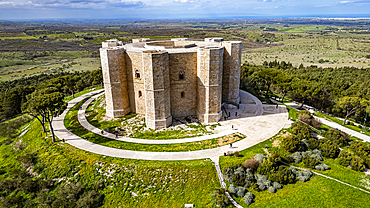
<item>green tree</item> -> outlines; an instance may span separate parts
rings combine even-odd
[[[67,89],[71,92],[73,99],[74,97],[74,95],[76,84],[80,79],[81,77],[77,75],[68,75],[62,78],[64,78],[65,85]]]
[[[28,114],[36,118],[41,124],[44,132],[46,132],[45,123],[48,122],[50,130],[52,134],[52,138],[53,144],[55,141],[55,136],[54,131],[52,126],[53,118],[62,114],[65,109],[67,105],[64,101],[64,94],[56,90],[56,88],[44,88],[46,89],[37,90],[33,93],[26,97],[29,99],[23,104],[22,108],[23,112]]]
[[[345,125],[345,123],[349,116],[353,114],[357,113],[362,110],[369,105],[368,101],[362,98],[358,97],[354,97],[344,96],[346,97],[339,98],[339,99],[336,106],[339,111],[341,110],[341,111],[345,113],[345,118],[343,121],[342,125]]]
[[[284,98],[286,94],[290,91],[292,91],[291,80],[292,82],[292,77],[281,73],[276,78],[277,83],[276,86],[280,89],[282,98],[282,103],[284,100]]]
[[[264,80],[265,84],[267,85],[267,89],[266,92],[268,93],[270,89],[271,85],[277,82],[277,77],[283,76],[284,74],[279,70],[271,68],[266,68],[259,72],[258,73],[258,77]]]

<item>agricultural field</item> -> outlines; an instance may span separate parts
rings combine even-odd
[[[301,38],[293,39],[276,42],[276,47],[267,47],[245,51],[243,57],[248,63],[260,65],[265,61],[269,62],[275,60],[289,62],[296,66],[302,64],[305,66],[315,65],[319,67],[332,67],[351,66],[359,68],[365,68],[370,67],[370,50],[369,52],[370,44],[370,40],[339,39],[329,38],[315,38],[303,37]]]
[[[151,26],[150,22],[109,22],[109,26],[103,24],[99,27],[89,28],[87,23],[78,27],[68,27],[64,26],[54,27],[38,27],[36,23],[31,26],[24,25],[4,26],[0,33],[0,81],[6,81],[41,73],[50,73],[60,70],[81,71],[94,70],[100,67],[99,54],[98,50],[104,40],[114,38],[126,42],[130,41],[134,38],[168,39],[181,37],[199,40],[209,37],[222,37],[226,40],[237,40],[243,42],[243,51],[242,62],[246,61],[252,64],[261,64],[265,61],[281,61],[290,62],[297,67],[301,62],[304,66],[315,65],[322,67],[338,67],[342,66],[369,67],[370,61],[370,44],[369,29],[362,25],[356,25],[356,21],[352,23],[339,21],[321,25],[313,24],[309,20],[303,21],[286,20],[281,22],[273,21],[257,21],[248,21],[168,22],[154,22]],[[66,69],[65,65],[69,65]]]

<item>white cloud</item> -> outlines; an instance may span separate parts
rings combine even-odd
[[[34,0],[26,2],[20,1],[16,1],[0,2],[0,8],[34,8],[38,7],[49,8],[91,8],[93,9],[111,7],[131,7],[142,6],[145,4],[141,1],[135,0]]]

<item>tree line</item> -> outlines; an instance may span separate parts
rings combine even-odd
[[[370,68],[343,67],[337,68],[323,68],[313,65],[305,67],[301,64],[299,67],[295,67],[290,63],[283,61],[273,61],[269,62],[265,61],[262,65],[254,65],[246,63],[242,64],[241,79],[241,87],[259,91],[265,91],[266,94],[273,93],[279,94],[283,99],[287,94],[292,100],[299,101],[302,105],[307,104],[314,107],[319,110],[345,118],[344,122],[350,117],[360,122],[364,119],[366,113],[370,113]]]
[[[44,132],[46,132],[45,124],[47,123],[51,124],[53,118],[61,114],[66,107],[65,96],[72,95],[73,97],[76,92],[83,90],[94,85],[102,85],[102,73],[100,69],[90,72],[60,72],[48,75],[44,74],[27,78],[23,78],[18,80],[4,82],[0,83],[0,121],[6,120],[23,113],[26,113],[32,116],[38,120],[42,126]],[[53,142],[55,140],[52,126],[49,127],[53,136]]]

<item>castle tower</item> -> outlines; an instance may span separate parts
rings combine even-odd
[[[217,123],[220,119],[222,115],[221,107],[222,85],[223,51],[223,47],[219,47],[211,47],[199,48],[197,51],[197,74],[198,78],[197,83],[197,116],[200,122],[207,124]]]
[[[237,105],[240,103],[239,91],[240,79],[241,61],[242,41],[226,41],[221,43],[224,48],[223,63],[223,84],[222,97],[222,101],[227,103]]]
[[[143,51],[142,55],[144,72],[145,103],[146,107],[146,115],[145,115],[147,127],[154,129],[158,129],[168,127],[172,122],[171,110],[170,87],[169,64],[169,57],[168,52],[162,51]]]
[[[111,118],[123,116],[130,112],[130,104],[128,95],[127,80],[127,75],[125,67],[125,50],[122,46],[122,42],[115,40],[108,40],[110,41],[103,42],[100,51],[101,61],[103,76],[103,80],[106,93],[106,116]]]

